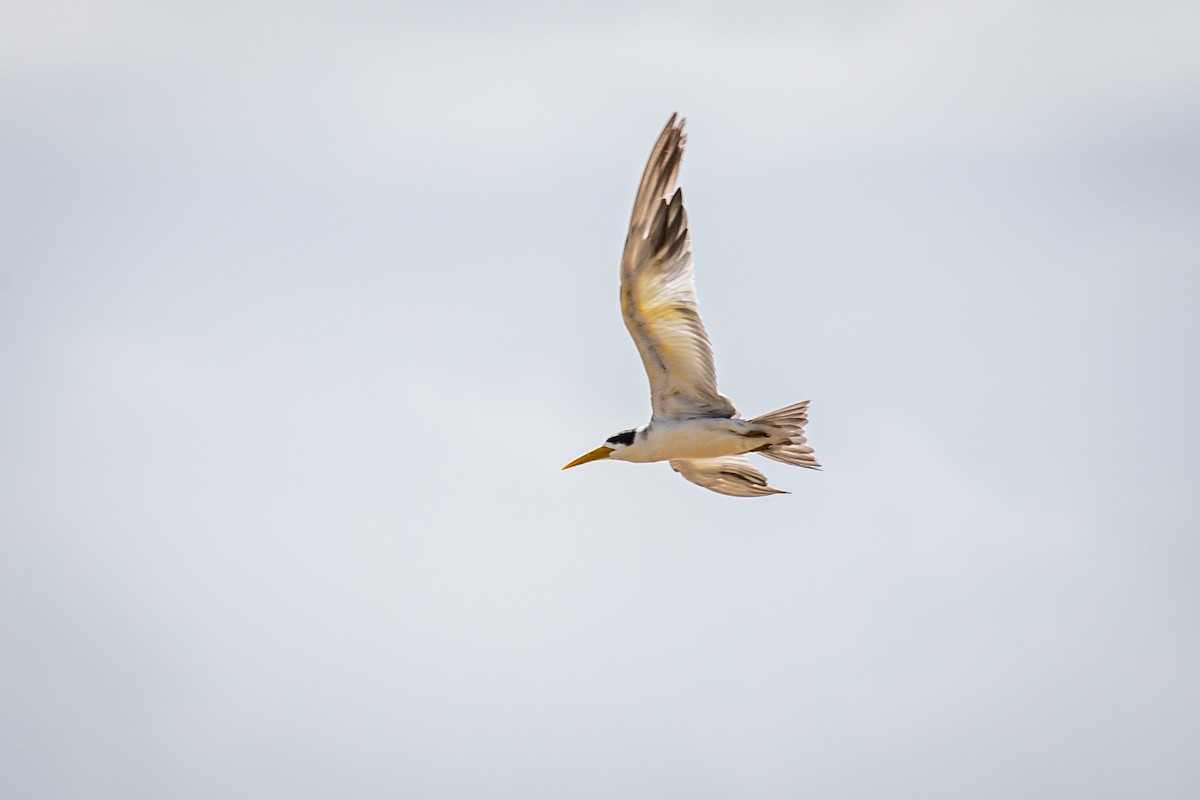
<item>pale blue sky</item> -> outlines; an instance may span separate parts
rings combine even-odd
[[[104,1],[15,3],[0,14],[0,796],[30,798],[1013,798],[1194,798],[1200,790],[1200,518],[1197,419],[1200,274],[1200,9],[1193,3],[940,2],[766,3],[475,4],[172,4]],[[701,299],[723,390],[749,415],[811,398],[810,439],[827,470],[818,474],[762,462],[784,496],[744,501],[704,492],[660,465],[597,464],[560,474],[561,464],[649,416],[646,380],[618,314],[617,262],[637,180],[655,136],[675,109],[690,118],[684,171]]]

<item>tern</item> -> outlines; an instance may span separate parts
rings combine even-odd
[[[810,469],[821,468],[805,438],[809,401],[797,403],[749,420],[742,419],[731,401],[718,391],[710,342],[699,314],[688,225],[681,189],[676,188],[685,143],[684,120],[673,113],[655,144],[637,191],[621,262],[621,306],[625,324],[641,356],[651,387],[652,419],[647,425],[617,433],[597,448],[568,463],[563,470],[601,459],[645,463],[665,460],[687,480],[718,493],[745,498],[785,493],[769,486],[766,477],[745,457],[752,452],[780,462]]]

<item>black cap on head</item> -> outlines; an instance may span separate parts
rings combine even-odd
[[[611,436],[605,441],[612,446],[618,444],[628,446],[632,444],[636,435],[636,429],[630,429]]]

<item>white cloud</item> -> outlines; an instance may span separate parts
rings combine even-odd
[[[709,131],[769,162],[839,153],[905,150],[996,150],[1076,146],[1190,108],[1200,88],[1200,56],[1186,33],[1196,25],[1196,11],[1187,4],[963,3],[913,2],[862,6],[837,14],[765,5],[735,13],[717,6],[629,8],[628,14],[588,17],[519,8],[486,23],[401,8],[380,17],[341,5],[304,12],[261,5],[168,10],[114,5],[28,14],[16,30],[7,81],[11,92],[52,95],[26,100],[36,106],[63,91],[73,104],[95,98],[93,131],[110,145],[151,146],[167,131],[190,147],[246,148],[301,163],[316,146],[406,168],[519,174],[529,163],[594,150],[615,135],[633,142],[632,114],[655,122],[676,107],[703,119]]]

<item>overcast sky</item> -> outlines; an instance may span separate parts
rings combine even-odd
[[[1200,355],[1200,6],[1187,0],[777,3],[427,4],[16,0],[0,14],[0,795],[15,798],[1055,798],[1200,797]],[[650,416],[646,379],[619,317],[617,264],[634,192],[651,145],[672,110],[690,119],[684,170],[702,308],[714,346],[721,388],[748,416],[811,398],[810,436],[824,473],[760,463],[785,496],[734,500],[686,483],[666,466],[601,463],[562,473],[562,464]]]

